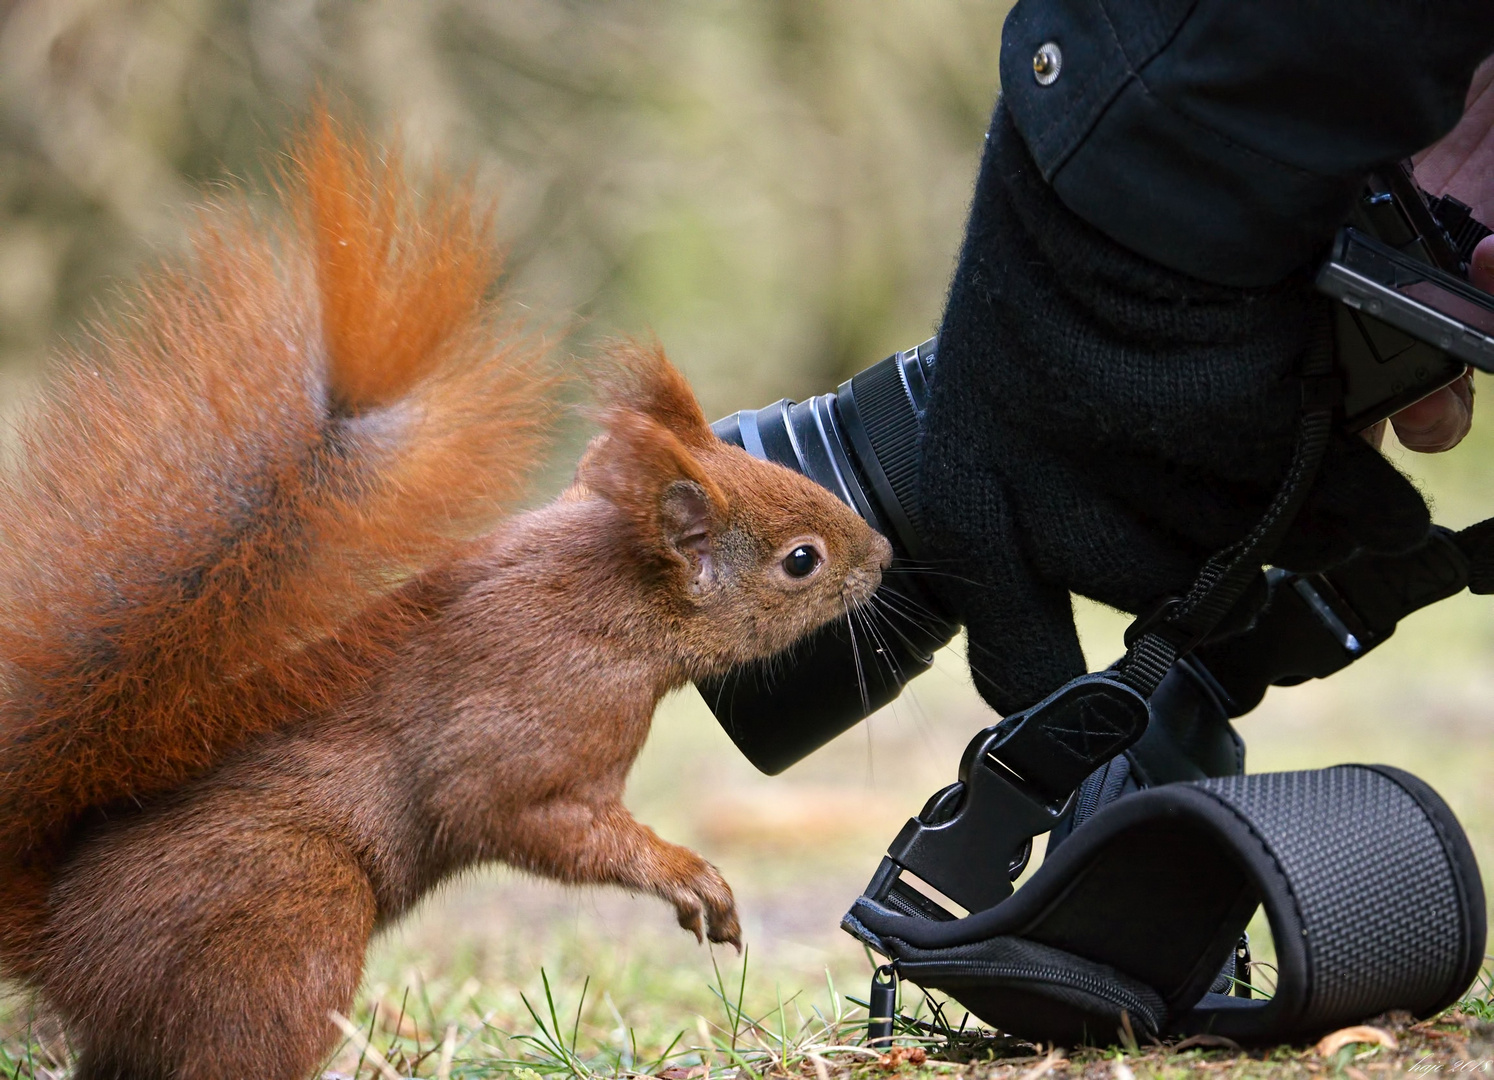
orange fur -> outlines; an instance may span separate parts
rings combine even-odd
[[[199,218],[187,266],[157,269],[144,280],[125,313],[65,359],[59,376],[20,428],[21,458],[0,485],[0,859],[43,862],[81,811],[168,791],[291,715],[328,707],[364,680],[415,613],[390,587],[454,556],[512,504],[537,453],[552,394],[531,348],[483,301],[495,277],[486,224],[467,189],[439,185],[432,201],[419,201],[394,162],[374,165],[367,145],[342,137],[323,114],[300,145],[286,185],[295,226],[269,230],[239,201],[211,207]]]
[[[596,377],[603,397],[611,404],[611,415],[628,412],[648,417],[693,449],[710,451],[719,445],[687,381],[667,360],[660,346],[646,347],[631,341],[613,342]]]
[[[275,230],[232,203],[205,213],[188,266],[150,275],[125,319],[75,355],[23,430],[23,455],[0,488],[0,968],[34,988],[59,1015],[78,1054],[77,1080],[206,1080],[227,1074],[286,1080],[307,1076],[336,1042],[328,1011],[349,1011],[370,935],[451,874],[492,859],[571,883],[612,884],[660,895],[702,940],[740,941],[732,891],[713,866],[634,820],[621,796],[659,700],[691,679],[774,654],[870,596],[891,556],[890,545],[824,488],[714,438],[688,386],[656,347],[617,346],[604,381],[603,427],[559,500],[523,514],[505,514],[537,454],[554,383],[486,301],[494,269],[470,186],[437,182],[430,201],[415,198],[397,168],[318,117],[284,186],[293,225]],[[804,546],[820,555],[807,575],[784,557]]]

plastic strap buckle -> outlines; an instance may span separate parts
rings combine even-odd
[[[978,734],[966,747],[957,782],[939,791],[900,831],[864,895],[871,900],[935,920],[954,916],[900,880],[907,871],[971,912],[994,906],[1013,893],[1011,882],[1025,867],[1033,838],[1050,831],[1066,813],[1075,789],[1095,768],[1135,742],[1146,729],[1149,713],[1145,697],[1102,671],[1073,680],[1043,702]]]

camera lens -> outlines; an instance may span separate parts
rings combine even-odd
[[[908,680],[929,668],[934,652],[954,637],[959,625],[942,613],[917,579],[918,559],[924,557],[922,520],[916,498],[919,434],[936,361],[936,338],[892,356],[856,374],[836,391],[796,403],[785,399],[761,409],[740,411],[713,424],[716,435],[756,456],[793,469],[837,495],[894,544],[894,561],[871,604],[854,618],[827,625],[786,654],[739,667],[723,678],[697,683],[703,697],[738,748],[763,772],[777,774],[895,698]]]

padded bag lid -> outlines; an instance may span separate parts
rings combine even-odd
[[[1428,1016],[1455,1002],[1478,974],[1486,941],[1485,897],[1473,853],[1454,815],[1430,787],[1405,771],[1385,766],[1346,765],[1322,770],[1226,777],[1153,788],[1123,797],[1073,833],[1014,895],[992,908],[947,922],[902,914],[862,897],[846,917],[846,928],[893,959],[903,978],[949,993],[989,1025],[1021,1038],[1067,1042],[1113,1043],[1124,1013],[1138,1036],[1209,1031],[1245,1042],[1305,1039],[1393,1008]],[[1266,1001],[1208,993],[1257,906],[1263,904],[1271,924],[1279,972],[1275,995]]]

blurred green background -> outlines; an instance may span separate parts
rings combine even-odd
[[[398,128],[420,158],[475,167],[486,186],[502,194],[501,226],[515,297],[586,336],[621,330],[657,333],[695,380],[709,409],[820,390],[864,363],[931,334],[954,257],[974,165],[996,87],[996,53],[1004,6],[958,0],[713,2],[573,0],[25,0],[0,6],[0,365],[9,380],[32,372],[50,337],[76,324],[119,278],[179,235],[184,207],[213,184],[260,177],[319,86],[379,136]]]
[[[709,415],[826,390],[858,368],[932,334],[955,257],[985,124],[997,89],[997,50],[1006,4],[958,0],[123,0],[16,0],[0,5],[0,412],[24,399],[55,343],[78,330],[144,262],[174,249],[192,203],[217,184],[262,181],[319,87],[380,137],[400,129],[415,158],[472,167],[500,197],[512,296],[577,350],[608,333],[657,334],[697,388]],[[778,779],[759,777],[736,754],[691,690],[666,704],[629,792],[639,816],[715,860],[739,891],[751,957],[749,1005],[804,990],[824,1003],[823,969],[860,994],[867,959],[835,925],[900,823],[953,774],[968,734],[993,720],[974,696],[955,647],[896,704]],[[381,940],[371,962],[370,999],[399,998],[404,986],[428,985],[435,1007],[522,1018],[515,995],[546,967],[572,1003],[583,978],[594,978],[587,1030],[672,1032],[710,1008],[711,961],[657,901],[551,887],[499,870],[458,882]],[[1464,596],[1413,617],[1374,657],[1328,682],[1275,693],[1242,724],[1254,770],[1376,759],[1412,768],[1444,793],[1467,825],[1486,869],[1494,856],[1494,600]],[[1486,423],[1460,449],[1433,460],[1387,451],[1422,483],[1444,524],[1463,525],[1494,512],[1494,424]],[[1081,603],[1086,648],[1097,665],[1118,653],[1122,616]]]

